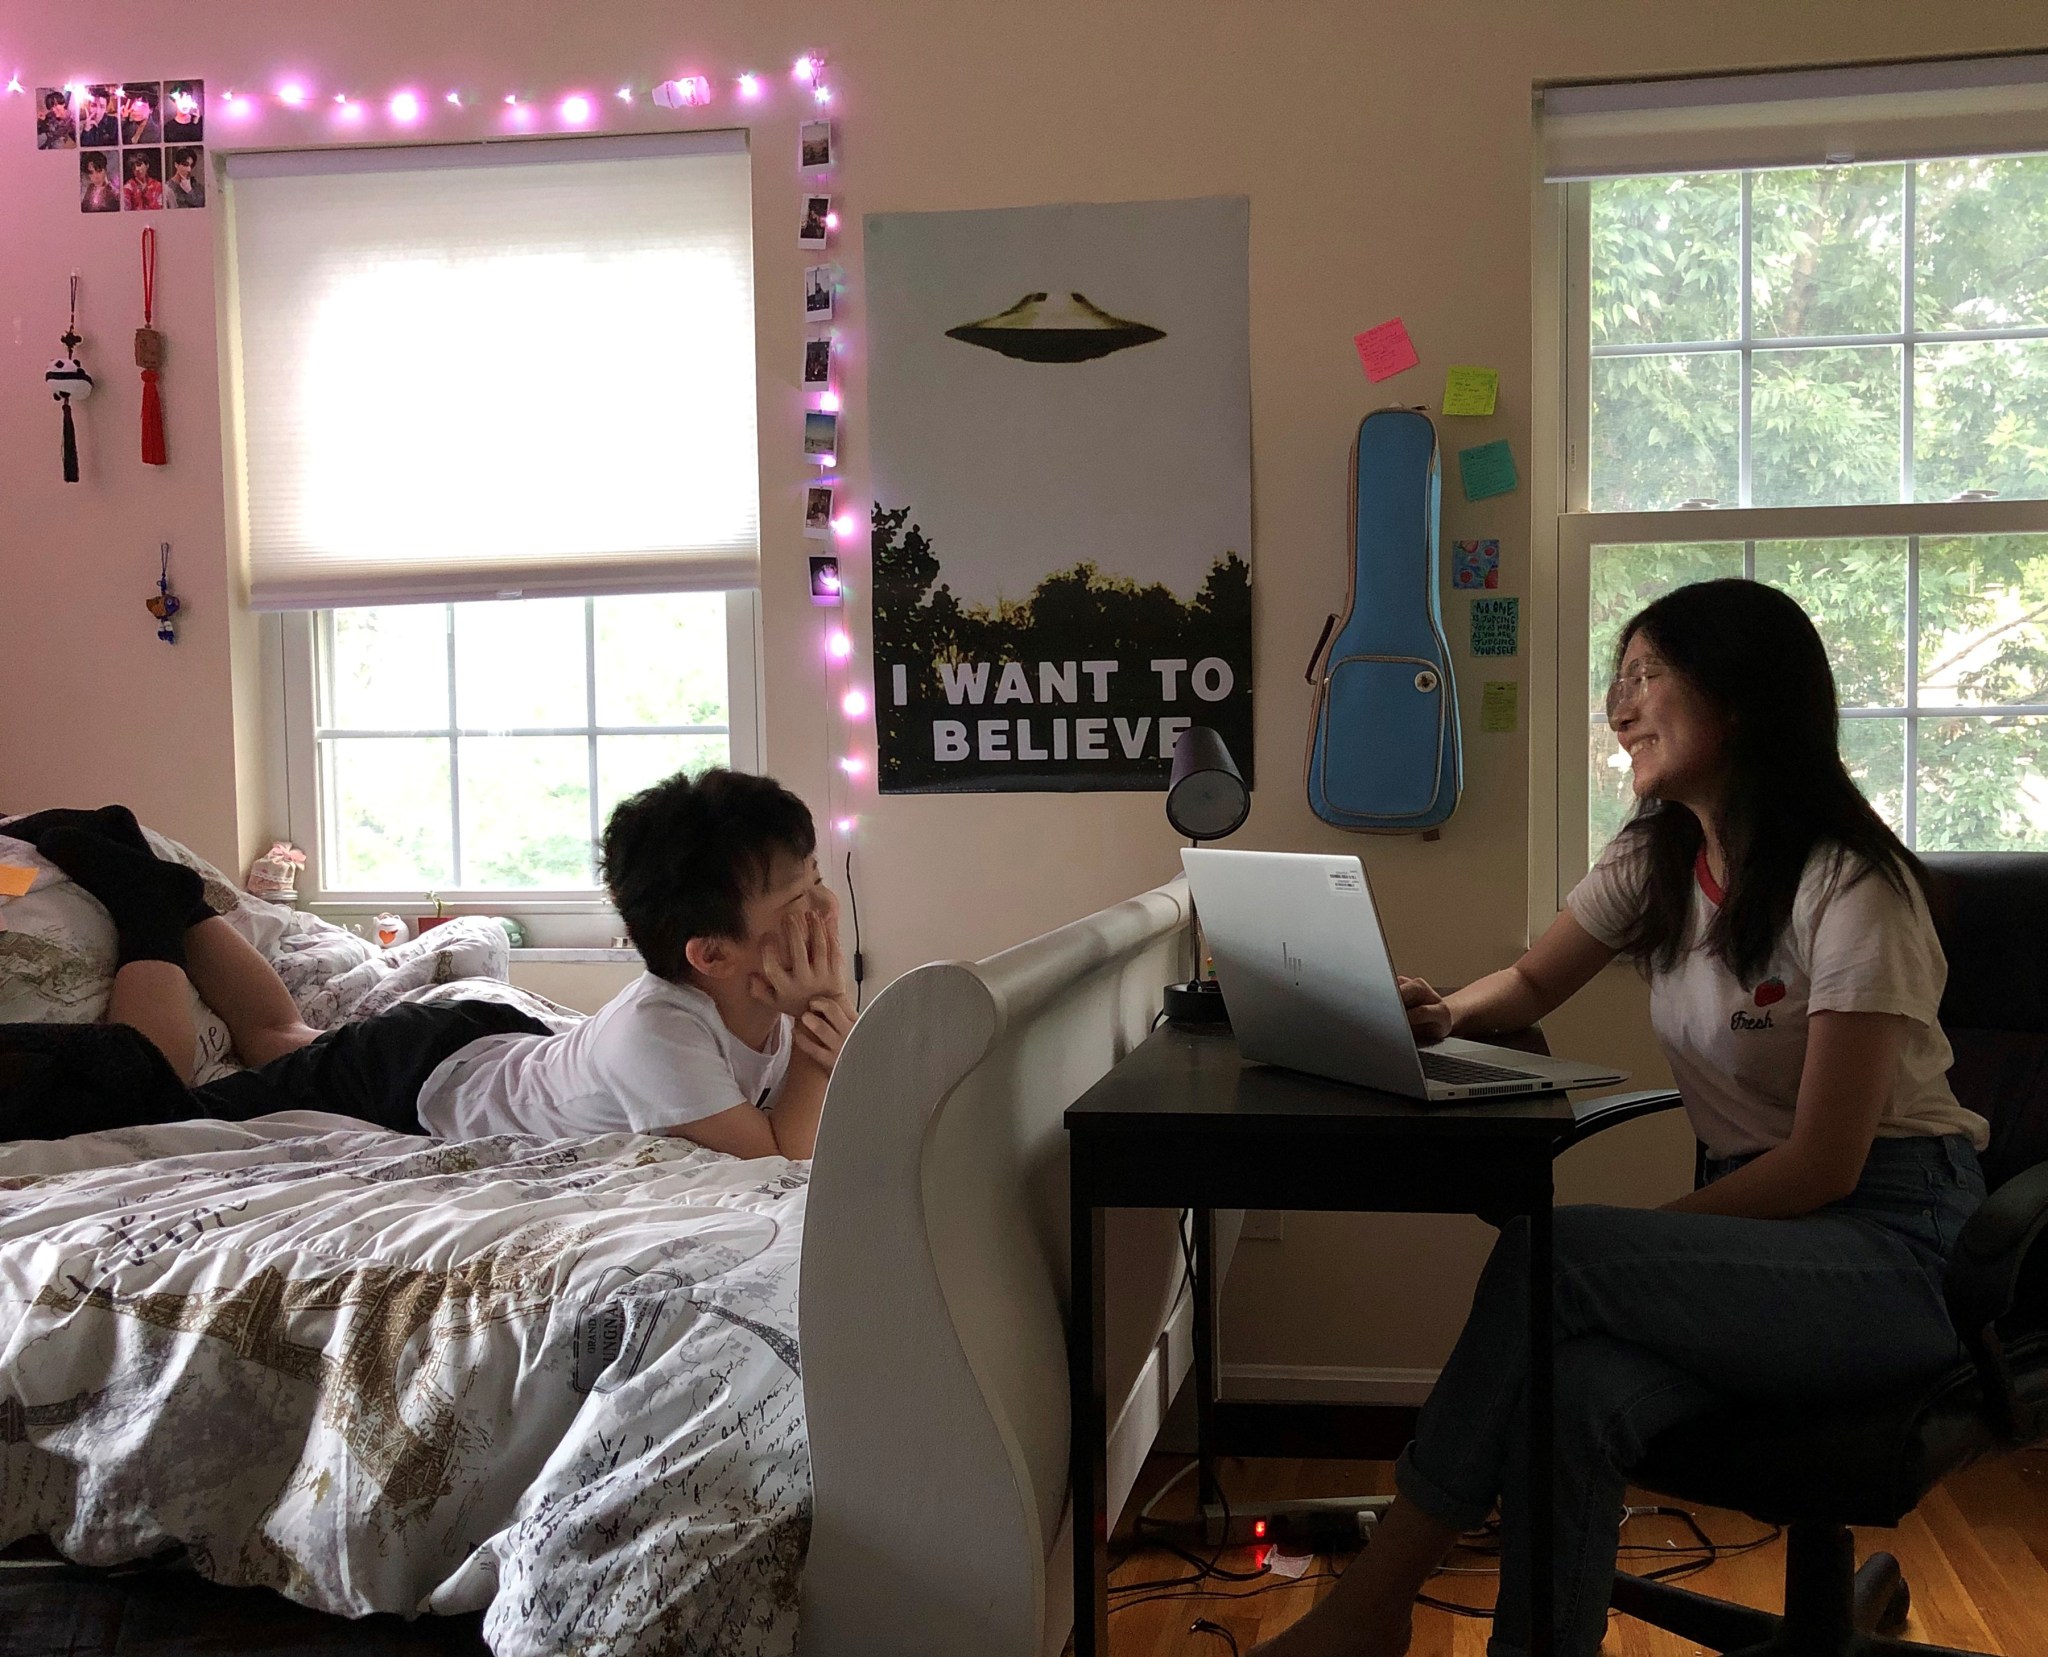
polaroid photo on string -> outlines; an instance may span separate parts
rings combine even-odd
[[[833,516],[835,491],[831,485],[818,484],[807,487],[804,526],[805,537],[815,539],[829,539],[831,535],[831,520]]]
[[[830,321],[834,314],[834,267],[828,264],[805,267],[805,315],[808,322]]]
[[[828,245],[830,233],[831,197],[824,195],[807,195],[803,198],[804,209],[798,240],[800,248],[821,249]]]
[[[807,338],[804,347],[802,383],[806,388],[829,386],[833,337],[829,334]]]
[[[95,84],[86,87],[78,114],[80,148],[116,148],[120,142],[120,126],[119,111],[121,88],[110,84]]]
[[[121,197],[115,174],[119,164],[119,151],[89,149],[80,153],[80,209],[86,213],[112,213],[121,211]]]
[[[812,556],[808,559],[811,603],[818,606],[837,606],[843,602],[843,588],[837,555],[824,556]]]
[[[36,126],[36,148],[40,151],[74,150],[78,148],[78,127],[69,88],[42,88],[36,89],[35,104],[38,115]]]
[[[160,82],[125,82],[120,86],[119,126],[121,146],[152,146],[162,143],[162,92]]]
[[[164,81],[163,138],[166,145],[201,145],[204,141],[205,93],[203,79],[184,79]]]
[[[800,170],[811,172],[823,171],[832,167],[836,161],[833,126],[829,120],[802,123],[800,130]]]
[[[806,413],[804,428],[804,452],[807,458],[818,464],[830,466],[836,462],[837,454],[839,416],[834,413],[813,410]]]

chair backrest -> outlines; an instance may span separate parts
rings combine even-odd
[[[1949,976],[1939,1016],[1956,1055],[1949,1079],[1960,1103],[1991,1121],[1991,1142],[1982,1160],[1989,1187],[2048,1158],[2048,853],[1931,854],[1924,859],[1935,884],[1934,914],[1948,960]]]

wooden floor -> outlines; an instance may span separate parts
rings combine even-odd
[[[1972,1468],[1944,1483],[1895,1531],[1858,1532],[1858,1559],[1882,1548],[1898,1557],[1913,1594],[1913,1613],[1905,1636],[2006,1657],[2048,1655],[2048,1448]],[[1328,1590],[1332,1560],[1319,1556],[1299,1584],[1268,1577],[1241,1584],[1214,1584],[1214,1597],[1192,1598],[1179,1589],[1115,1594],[1110,1622],[1112,1657],[1230,1657],[1225,1638],[1189,1627],[1199,1617],[1228,1629],[1242,1652],[1280,1630]],[[1391,1492],[1388,1464],[1372,1462],[1226,1461],[1220,1464],[1226,1496],[1237,1499]],[[1779,1541],[1715,1563],[1684,1582],[1689,1589],[1774,1610],[1782,1608],[1783,1542]],[[1483,1657],[1490,1624],[1418,1606],[1412,1657]],[[1631,1619],[1614,1616],[1602,1650],[1606,1657],[1698,1657],[1700,1646]],[[1114,1585],[1187,1575],[1188,1566],[1159,1548],[1131,1551],[1111,1575]],[[1430,1585],[1434,1597],[1480,1607],[1491,1605],[1495,1583],[1486,1575],[1443,1575]],[[1744,1516],[1697,1508],[1698,1525],[1718,1544],[1741,1544],[1769,1533]],[[1677,1521],[1645,1518],[1627,1525],[1623,1545],[1656,1550],[1692,1539]],[[1112,1557],[1131,1546],[1128,1516],[1186,1462],[1155,1456],[1145,1470]],[[1160,1501],[1159,1516],[1193,1513],[1188,1480]],[[1249,1548],[1224,1554],[1224,1567],[1245,1571],[1256,1564]],[[1486,1569],[1491,1560],[1454,1554],[1451,1565]],[[1660,1563],[1652,1552],[1623,1560],[1645,1570]]]

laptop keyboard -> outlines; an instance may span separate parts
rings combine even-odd
[[[1474,1060],[1423,1050],[1419,1055],[1426,1080],[1456,1085],[1527,1081],[1540,1079],[1535,1073],[1502,1067]]]

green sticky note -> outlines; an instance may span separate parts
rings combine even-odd
[[[1471,615],[1471,653],[1476,656],[1512,656],[1519,653],[1519,601],[1517,597],[1488,597],[1473,599]]]
[[[1469,502],[1513,492],[1518,486],[1518,476],[1509,442],[1504,439],[1461,450],[1458,457],[1463,494]]]
[[[1519,686],[1517,681],[1485,681],[1482,688],[1481,729],[1484,734],[1512,734],[1518,729]]]
[[[1495,413],[1499,379],[1498,371],[1472,365],[1453,365],[1447,371],[1441,412],[1448,416],[1489,416]]]

